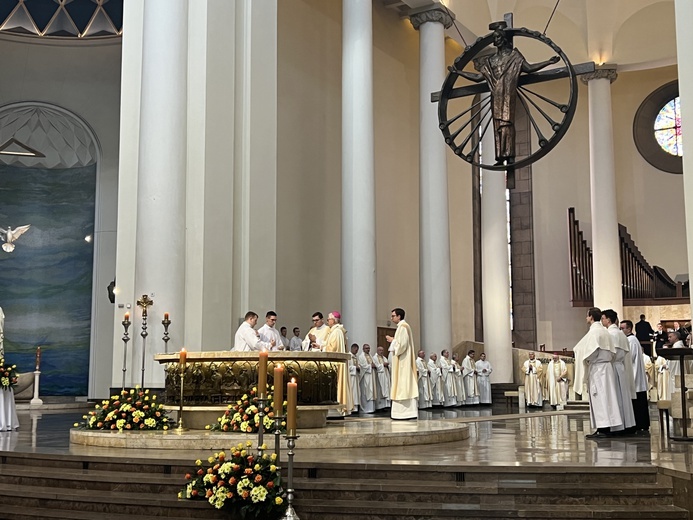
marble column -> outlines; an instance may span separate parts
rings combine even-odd
[[[616,311],[621,319],[623,314],[621,265],[618,226],[611,96],[611,83],[617,79],[616,65],[599,66],[595,72],[581,76],[581,80],[588,85],[589,113],[590,182],[592,234],[593,270],[593,283],[594,305],[602,309],[610,308]]]
[[[160,347],[162,312],[169,312],[172,320],[170,350],[179,350],[182,345],[184,316],[185,248],[185,233],[186,229],[185,208],[187,79],[187,26],[188,0],[148,0],[144,6],[143,41],[137,207],[135,276],[135,299],[147,293],[155,302],[149,309],[149,328],[145,356],[146,361],[145,386],[159,386],[163,384],[163,370],[152,362],[152,356]],[[139,382],[142,342],[139,336],[140,310],[135,307],[135,322],[131,331],[135,369],[128,373],[132,382]]]
[[[420,150],[419,155],[420,177],[420,242],[419,246],[421,345],[428,354],[452,347],[450,236],[449,229],[448,190],[446,146],[438,126],[437,104],[431,103],[430,93],[439,91],[446,75],[444,31],[454,23],[450,12],[441,8],[434,8],[410,15],[411,25],[420,32]]]
[[[481,186],[482,282],[482,294],[484,350],[494,369],[491,375],[491,383],[513,383],[512,336],[510,317],[511,303],[509,261],[507,206],[506,193],[506,175],[504,171],[482,170]],[[481,151],[483,164],[496,164],[493,127],[491,123],[482,138]],[[480,128],[487,126],[485,120]]]
[[[678,75],[681,117],[681,123],[684,130],[682,134],[683,150],[693,150],[693,99],[693,55],[689,52],[693,45],[693,35],[686,23],[693,19],[693,3],[688,0],[675,0]],[[688,262],[689,268],[688,272],[693,274],[693,156],[683,154],[683,178]],[[691,294],[691,308],[693,308],[693,294]]]
[[[376,278],[375,209],[374,144],[373,109],[372,0],[343,0],[342,99],[342,220],[341,285],[344,322],[349,332],[349,342],[376,344],[377,339]],[[380,309],[381,316],[391,309]]]

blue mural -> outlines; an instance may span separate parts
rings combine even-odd
[[[93,259],[93,241],[86,242],[85,237],[93,237],[95,202],[96,164],[85,167],[62,169],[28,168],[0,165],[0,229],[31,224],[30,229],[14,241],[15,249],[10,253],[0,249],[0,304],[5,314],[5,357],[17,366],[20,372],[33,372],[36,346],[42,346],[40,395],[87,395],[88,389]]]

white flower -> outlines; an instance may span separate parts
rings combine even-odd
[[[265,501],[267,494],[267,489],[263,486],[259,486],[254,488],[250,492],[250,497],[254,503],[261,502]]]

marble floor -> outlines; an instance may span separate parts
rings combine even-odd
[[[426,445],[377,448],[309,449],[297,440],[296,461],[357,462],[380,464],[420,464],[509,466],[559,465],[568,466],[616,466],[655,465],[684,474],[693,473],[693,443],[676,442],[660,437],[655,408],[651,410],[652,420],[651,435],[612,439],[596,442],[585,439],[585,434],[591,432],[588,413],[580,410],[555,412],[548,408],[527,413],[509,412],[502,404],[486,408],[433,410],[420,412],[419,425],[429,420],[467,423],[470,435],[466,440]],[[19,411],[20,429],[14,432],[0,432],[0,451],[8,451],[141,458],[195,459],[209,452],[199,449],[154,451],[143,449],[127,449],[69,446],[69,431],[74,422],[81,419],[83,411],[58,412],[53,410],[42,413]],[[350,417],[342,421],[330,421],[327,428],[344,429],[345,435],[367,435],[367,431],[381,422],[390,422],[389,416],[383,415]],[[345,429],[346,423],[362,423],[367,428]]]

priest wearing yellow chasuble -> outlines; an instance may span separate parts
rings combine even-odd
[[[328,316],[328,325],[330,328],[323,351],[328,352],[347,353],[346,348],[346,331],[344,327],[340,322],[341,314],[336,311],[332,311]],[[350,414],[354,406],[353,398],[350,387],[349,380],[349,374],[344,364],[340,364],[338,371],[338,401],[346,408],[342,411],[347,414]]]
[[[395,336],[386,336],[387,341],[391,343],[389,349],[392,353],[391,390],[390,394],[391,402],[391,419],[418,419],[418,399],[419,395],[416,362],[416,352],[413,340],[413,336],[410,326],[404,321],[405,311],[400,308],[394,308],[391,314],[391,319],[397,326]]]

